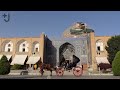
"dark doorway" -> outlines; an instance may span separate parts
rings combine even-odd
[[[72,62],[72,56],[75,55],[75,47],[71,44],[67,42],[65,43],[64,44],[60,46],[59,51],[59,63],[64,60],[62,60],[63,58],[64,56],[65,61],[69,62],[67,63]]]

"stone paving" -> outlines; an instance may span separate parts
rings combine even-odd
[[[50,74],[50,72],[49,71],[45,71],[44,75],[42,77],[37,69],[35,72],[35,70],[31,72],[28,73],[28,75],[20,75],[20,72],[24,70],[14,70],[8,75],[0,75],[0,79],[120,79],[120,76],[113,76],[113,74],[111,73],[97,73],[99,72],[95,73],[89,73],[86,71],[83,72],[83,75],[78,77],[74,76],[72,70],[71,72],[65,71],[63,76],[57,76],[54,70],[51,77]]]
[[[51,76],[43,75],[45,76],[35,75],[0,75],[0,79],[120,79],[120,76],[104,75],[83,75],[79,77],[77,77],[73,75],[69,75],[57,76],[55,75]]]

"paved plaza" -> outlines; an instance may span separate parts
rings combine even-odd
[[[120,79],[120,76],[106,75],[84,75],[79,77],[73,76],[75,75],[70,75],[58,76],[54,75],[52,76],[48,76],[44,75],[46,76],[34,75],[0,75],[0,79]]]
[[[113,76],[113,74],[111,73],[89,73],[86,71],[83,72],[82,76],[77,77],[75,76],[74,75],[72,71],[68,72],[69,71],[65,71],[63,76],[57,76],[54,70],[51,77],[50,74],[50,72],[49,71],[45,71],[45,72],[43,76],[40,75],[39,70],[35,71],[34,69],[31,73],[30,71],[27,75],[21,75],[20,72],[24,70],[11,70],[11,74],[10,72],[9,75],[0,75],[0,79],[120,79],[120,76]]]

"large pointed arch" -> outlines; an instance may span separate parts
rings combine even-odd
[[[63,44],[62,44],[59,49],[59,62],[61,62],[63,57],[66,59],[64,60],[72,60],[71,56],[74,55],[75,55],[75,47],[71,44],[67,42]]]

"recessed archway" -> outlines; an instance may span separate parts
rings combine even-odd
[[[25,40],[21,40],[17,42],[17,50],[16,48],[17,52],[28,52],[29,43]]]
[[[75,47],[71,44],[67,42],[63,44],[62,44],[59,49],[59,64],[61,62],[63,57],[64,57],[64,59],[72,62],[72,56],[75,55]]]
[[[36,53],[39,52],[39,46],[40,46],[38,41],[34,41],[32,45],[32,52]]]
[[[100,39],[99,38],[96,42],[96,51],[104,51],[104,48],[103,41]]]
[[[2,44],[2,52],[12,52],[13,50],[13,42],[9,40],[5,40]]]

